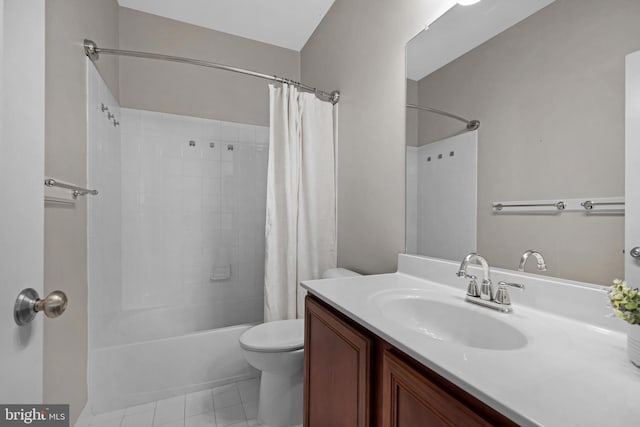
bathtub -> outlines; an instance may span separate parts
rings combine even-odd
[[[226,327],[213,323],[208,324],[211,329],[188,333],[184,330],[186,324],[190,328],[204,326],[202,315],[206,310],[184,310],[176,312],[171,309],[153,309],[133,312],[123,312],[113,319],[99,340],[93,343],[89,358],[88,381],[89,406],[93,414],[97,414],[230,383],[259,376],[259,372],[246,362],[238,341],[239,336],[247,329],[257,323],[256,318],[250,323]],[[180,329],[174,328],[176,324],[181,325]]]

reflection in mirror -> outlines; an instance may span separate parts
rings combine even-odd
[[[442,115],[407,108],[407,252],[459,261],[468,251],[477,250],[494,266],[515,270],[524,251],[535,248],[544,255],[548,271],[539,273],[534,263],[528,263],[526,271],[607,285],[615,278],[624,276],[624,206],[595,206],[589,211],[579,204],[585,201],[624,201],[624,102],[625,56],[640,49],[640,2],[633,0],[598,1],[594,0],[484,0],[472,6],[455,6],[407,44],[407,103],[434,108],[482,123],[477,131],[467,132],[464,123]],[[553,205],[565,200],[564,211],[553,206],[494,209],[494,203],[534,204],[544,202]]]

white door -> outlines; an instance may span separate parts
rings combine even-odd
[[[626,56],[626,94],[625,135],[626,141],[625,162],[625,278],[631,287],[640,287],[640,160],[640,50]]]
[[[17,327],[13,317],[13,305],[18,294],[23,288],[34,287],[42,296],[43,282],[43,231],[44,119],[44,0],[0,0],[0,403],[42,403],[42,337],[43,321],[41,313],[29,326]]]

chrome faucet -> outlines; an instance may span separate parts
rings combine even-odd
[[[507,288],[509,286],[519,288],[524,290],[524,285],[500,281],[496,292],[494,293],[492,282],[490,276],[490,268],[488,263],[485,258],[473,252],[465,256],[456,275],[459,277],[470,279],[467,290],[466,301],[503,312],[508,313],[512,312],[510,297]],[[481,265],[483,272],[483,279],[479,290],[476,282],[477,277],[467,273],[468,264],[475,261]]]
[[[490,301],[493,300],[493,290],[490,275],[490,270],[489,265],[485,258],[473,252],[465,256],[465,257],[461,263],[457,276],[460,277],[472,279],[472,284],[477,279],[476,277],[467,273],[467,267],[470,262],[475,261],[481,265],[483,272],[483,279],[479,292],[469,289],[467,293],[468,295],[481,298],[481,299]],[[471,289],[471,282],[469,287]]]
[[[518,271],[525,272],[525,266],[529,257],[533,255],[537,261],[537,267],[538,271],[545,271],[547,270],[545,261],[541,253],[535,250],[529,249],[522,254],[519,265]]]

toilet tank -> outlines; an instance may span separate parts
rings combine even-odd
[[[360,276],[360,274],[348,269],[342,268],[334,268],[326,270],[322,273],[321,277],[322,279],[339,278],[349,277]]]

